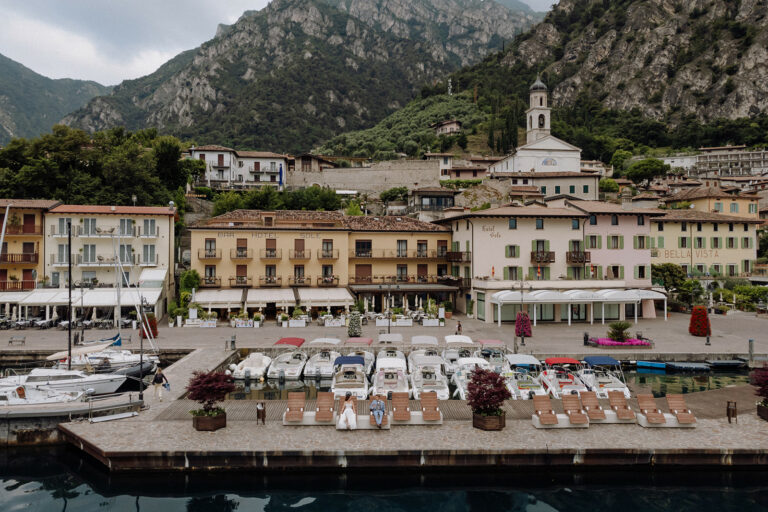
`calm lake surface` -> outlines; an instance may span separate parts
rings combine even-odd
[[[768,472],[699,472],[691,470],[672,472],[609,472],[571,473],[521,471],[517,472],[425,473],[382,472],[328,473],[323,474],[293,473],[274,475],[250,473],[175,475],[109,475],[93,461],[68,448],[51,450],[10,451],[0,455],[0,511],[151,511],[174,512],[243,511],[307,511],[402,512],[519,511],[566,512],[616,510],[623,512],[674,511],[764,511],[768,509]]]

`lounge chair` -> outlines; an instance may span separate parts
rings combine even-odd
[[[412,419],[410,406],[409,393],[405,392],[397,392],[392,394],[392,401],[393,421],[398,422],[408,422]]]
[[[386,396],[379,395],[375,396],[371,396],[371,400],[378,399],[385,403],[385,409],[384,414],[382,420],[382,428],[386,428],[388,425],[389,413],[387,404],[387,400]],[[374,427],[378,428],[372,411],[369,411],[370,425]]]
[[[437,393],[433,392],[423,392],[420,396],[421,409],[422,417],[425,423],[442,423],[443,417],[438,405]]]
[[[644,427],[655,427],[666,426],[667,421],[665,415],[658,408],[654,398],[651,394],[639,394],[637,397],[640,411],[638,415],[638,423]]]
[[[600,405],[595,391],[582,391],[580,397],[582,406],[588,417],[590,422],[606,422],[606,413]]]
[[[334,409],[335,405],[335,400],[333,392],[318,392],[315,411],[315,421],[318,423],[332,423],[335,419]]]
[[[306,398],[304,392],[289,392],[288,397],[288,405],[284,415],[284,421],[289,422],[301,423],[303,419],[306,403]]]
[[[689,408],[688,408],[682,395],[678,394],[668,394],[666,397],[667,404],[671,414],[674,416],[678,424],[677,426],[694,426],[696,422],[696,419]]]
[[[608,394],[611,411],[607,412],[612,412],[611,416],[615,414],[617,422],[636,422],[636,416],[628,404],[625,395],[620,391],[609,391]]]
[[[559,422],[557,415],[553,411],[550,398],[546,395],[534,395],[533,399],[535,412],[532,418],[535,428],[553,428],[558,426]]]
[[[582,410],[581,402],[578,395],[562,395],[562,403],[565,414],[566,414],[571,425],[578,425],[589,424],[589,420],[587,415],[583,409]]]

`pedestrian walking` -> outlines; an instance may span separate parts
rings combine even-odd
[[[169,382],[167,378],[160,367],[158,367],[152,381],[154,387],[153,392],[153,397],[160,398],[158,400],[162,402],[162,394],[163,388],[170,389]]]
[[[457,324],[455,334],[457,335],[461,335],[462,333],[462,326],[460,321],[458,321]]]

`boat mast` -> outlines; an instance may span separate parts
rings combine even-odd
[[[67,220],[67,230],[68,242],[67,246],[68,266],[68,348],[67,369],[71,371],[72,343],[72,268],[71,237],[71,218]]]

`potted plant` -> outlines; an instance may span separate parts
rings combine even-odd
[[[689,334],[700,337],[711,336],[711,327],[706,308],[703,306],[694,306],[693,308],[689,325]]]
[[[502,408],[503,402],[512,396],[507,388],[505,378],[492,370],[485,370],[478,367],[472,372],[468,388],[468,403],[473,412],[473,427],[483,430],[502,430],[505,426],[505,413]]]
[[[254,328],[258,328],[261,325],[263,318],[262,314],[260,312],[256,312],[253,314],[253,318]]]
[[[757,404],[757,413],[759,417],[768,422],[768,365],[764,365],[763,367],[757,368],[752,372],[751,379],[751,383],[756,389],[755,394],[762,399]]]
[[[284,329],[288,327],[288,323],[289,317],[286,313],[281,313],[283,314],[280,314],[279,318],[281,325]]]
[[[348,337],[360,337],[362,334],[361,320],[361,316],[359,312],[355,310],[353,310],[350,315],[350,318],[348,328]]]
[[[225,399],[227,394],[234,391],[233,377],[222,372],[211,372],[194,372],[187,386],[188,398],[201,404],[203,408],[190,411],[193,417],[193,427],[199,431],[214,431],[226,427],[226,413],[224,409],[215,405]]]
[[[158,334],[157,319],[153,313],[146,313],[145,317],[142,321],[141,330],[141,334],[142,338],[149,338],[149,335],[147,333],[147,324],[149,327],[149,333],[151,333],[152,338],[157,338]]]
[[[442,307],[444,308],[445,314],[445,318],[447,319],[451,319],[452,317],[452,302],[448,301],[442,303]]]

